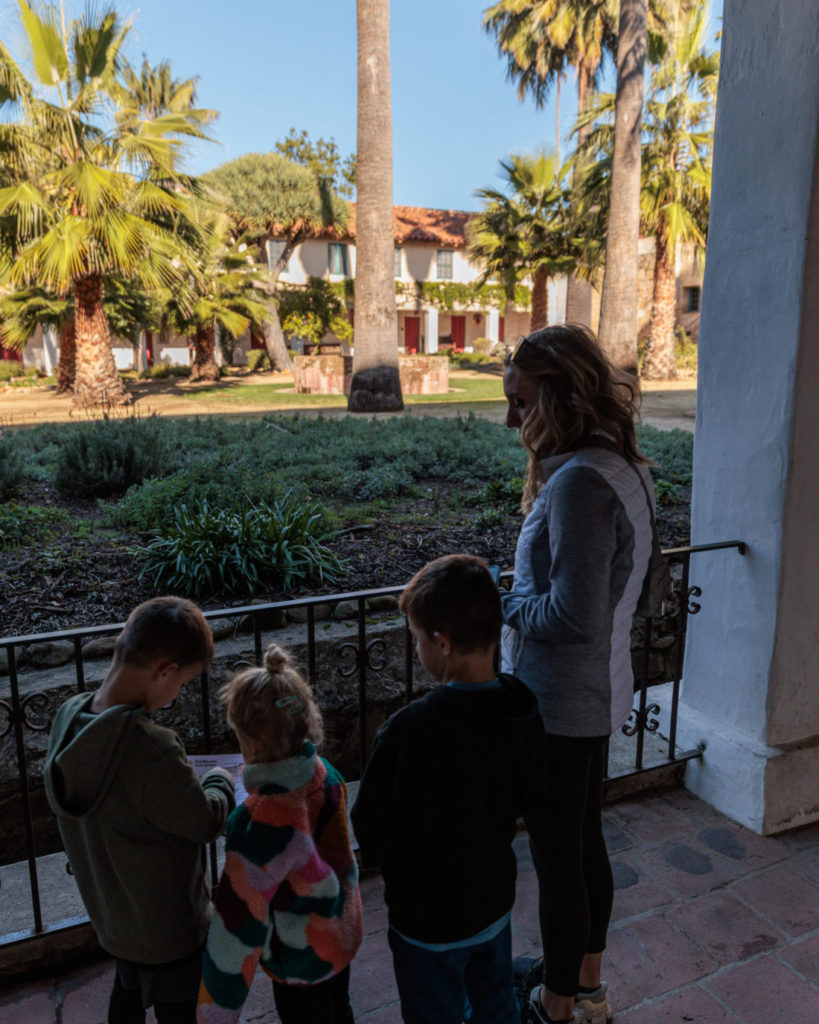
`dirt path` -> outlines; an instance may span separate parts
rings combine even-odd
[[[261,415],[277,409],[274,396],[269,404],[262,405],[257,401],[232,401],[229,406],[206,393],[207,389],[178,379],[169,379],[131,384],[128,388],[134,398],[134,408],[143,414],[176,415],[190,416],[212,414],[235,416]],[[0,426],[17,426],[53,422],[73,422],[85,420],[86,415],[73,409],[70,396],[57,396],[52,388],[20,388],[0,387]],[[696,407],[696,380],[682,380],[643,382],[642,420],[647,424],[664,429],[680,428],[693,433]],[[445,402],[408,406],[414,414],[446,416],[471,411],[495,421],[503,421],[505,409],[501,401],[461,403]],[[267,374],[225,378],[220,386],[234,390],[250,385],[281,384],[292,382],[292,375],[279,374],[274,378]],[[322,415],[346,415],[344,407],[321,407]],[[476,371],[459,371],[451,374],[451,379],[480,376]],[[295,409],[291,406],[286,411],[310,414],[312,410],[306,405]],[[199,400],[190,396],[198,391],[203,392]]]

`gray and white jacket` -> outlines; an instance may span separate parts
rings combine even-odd
[[[634,470],[641,473],[651,494],[653,487],[648,467],[629,464],[622,456],[605,448],[591,447],[541,460],[541,478],[544,482],[521,529],[516,550],[513,590],[502,596],[504,623],[502,646],[502,669],[519,677],[535,694],[546,731],[564,736],[591,737],[609,735],[627,720],[633,703],[633,675],[630,657],[630,627],[648,565],[652,544],[651,519],[645,493]]]

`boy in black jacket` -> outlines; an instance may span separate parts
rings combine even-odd
[[[524,816],[531,832],[539,832],[538,811],[545,778],[542,757],[543,731],[534,696],[517,678],[494,672],[494,655],[502,625],[499,593],[483,561],[470,555],[450,555],[427,564],[410,582],[401,599],[422,665],[443,685],[394,714],[379,731],[351,814],[364,865],[381,866],[390,921],[389,935],[404,1020],[408,1024],[449,1024],[469,1018],[471,1024],[519,1024],[513,984],[510,918],[515,895],[516,859],[512,848],[518,816]]]

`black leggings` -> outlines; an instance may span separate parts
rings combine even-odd
[[[349,988],[350,968],[348,967],[326,981],[311,985],[286,985],[273,980],[274,1001],[282,1024],[346,1024],[353,1024],[353,1015],[349,1000]]]
[[[544,957],[544,983],[549,990],[561,996],[574,996],[578,990],[581,961],[586,953],[599,953],[604,949],[613,900],[613,879],[602,830],[601,811],[602,785],[607,737],[581,738],[547,734],[548,783],[544,819],[553,838],[539,846],[530,839],[531,852],[539,884],[539,909]]]

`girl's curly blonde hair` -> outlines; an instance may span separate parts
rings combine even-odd
[[[296,755],[307,738],[319,745],[323,738],[321,715],[308,684],[301,676],[287,653],[275,644],[267,647],[262,668],[247,668],[236,675],[220,689],[219,698],[225,708],[228,721],[236,733],[248,739],[258,761],[267,762],[282,760]]]
[[[539,463],[545,457],[572,451],[584,446],[595,433],[606,435],[607,440],[630,462],[645,462],[636,445],[634,418],[639,413],[640,393],[637,379],[615,368],[609,361],[593,332],[579,323],[548,326],[521,339],[506,360],[506,367],[513,366],[521,373],[539,379],[538,401],[520,428],[521,441],[530,455],[522,500],[523,511],[528,513],[541,486]]]

